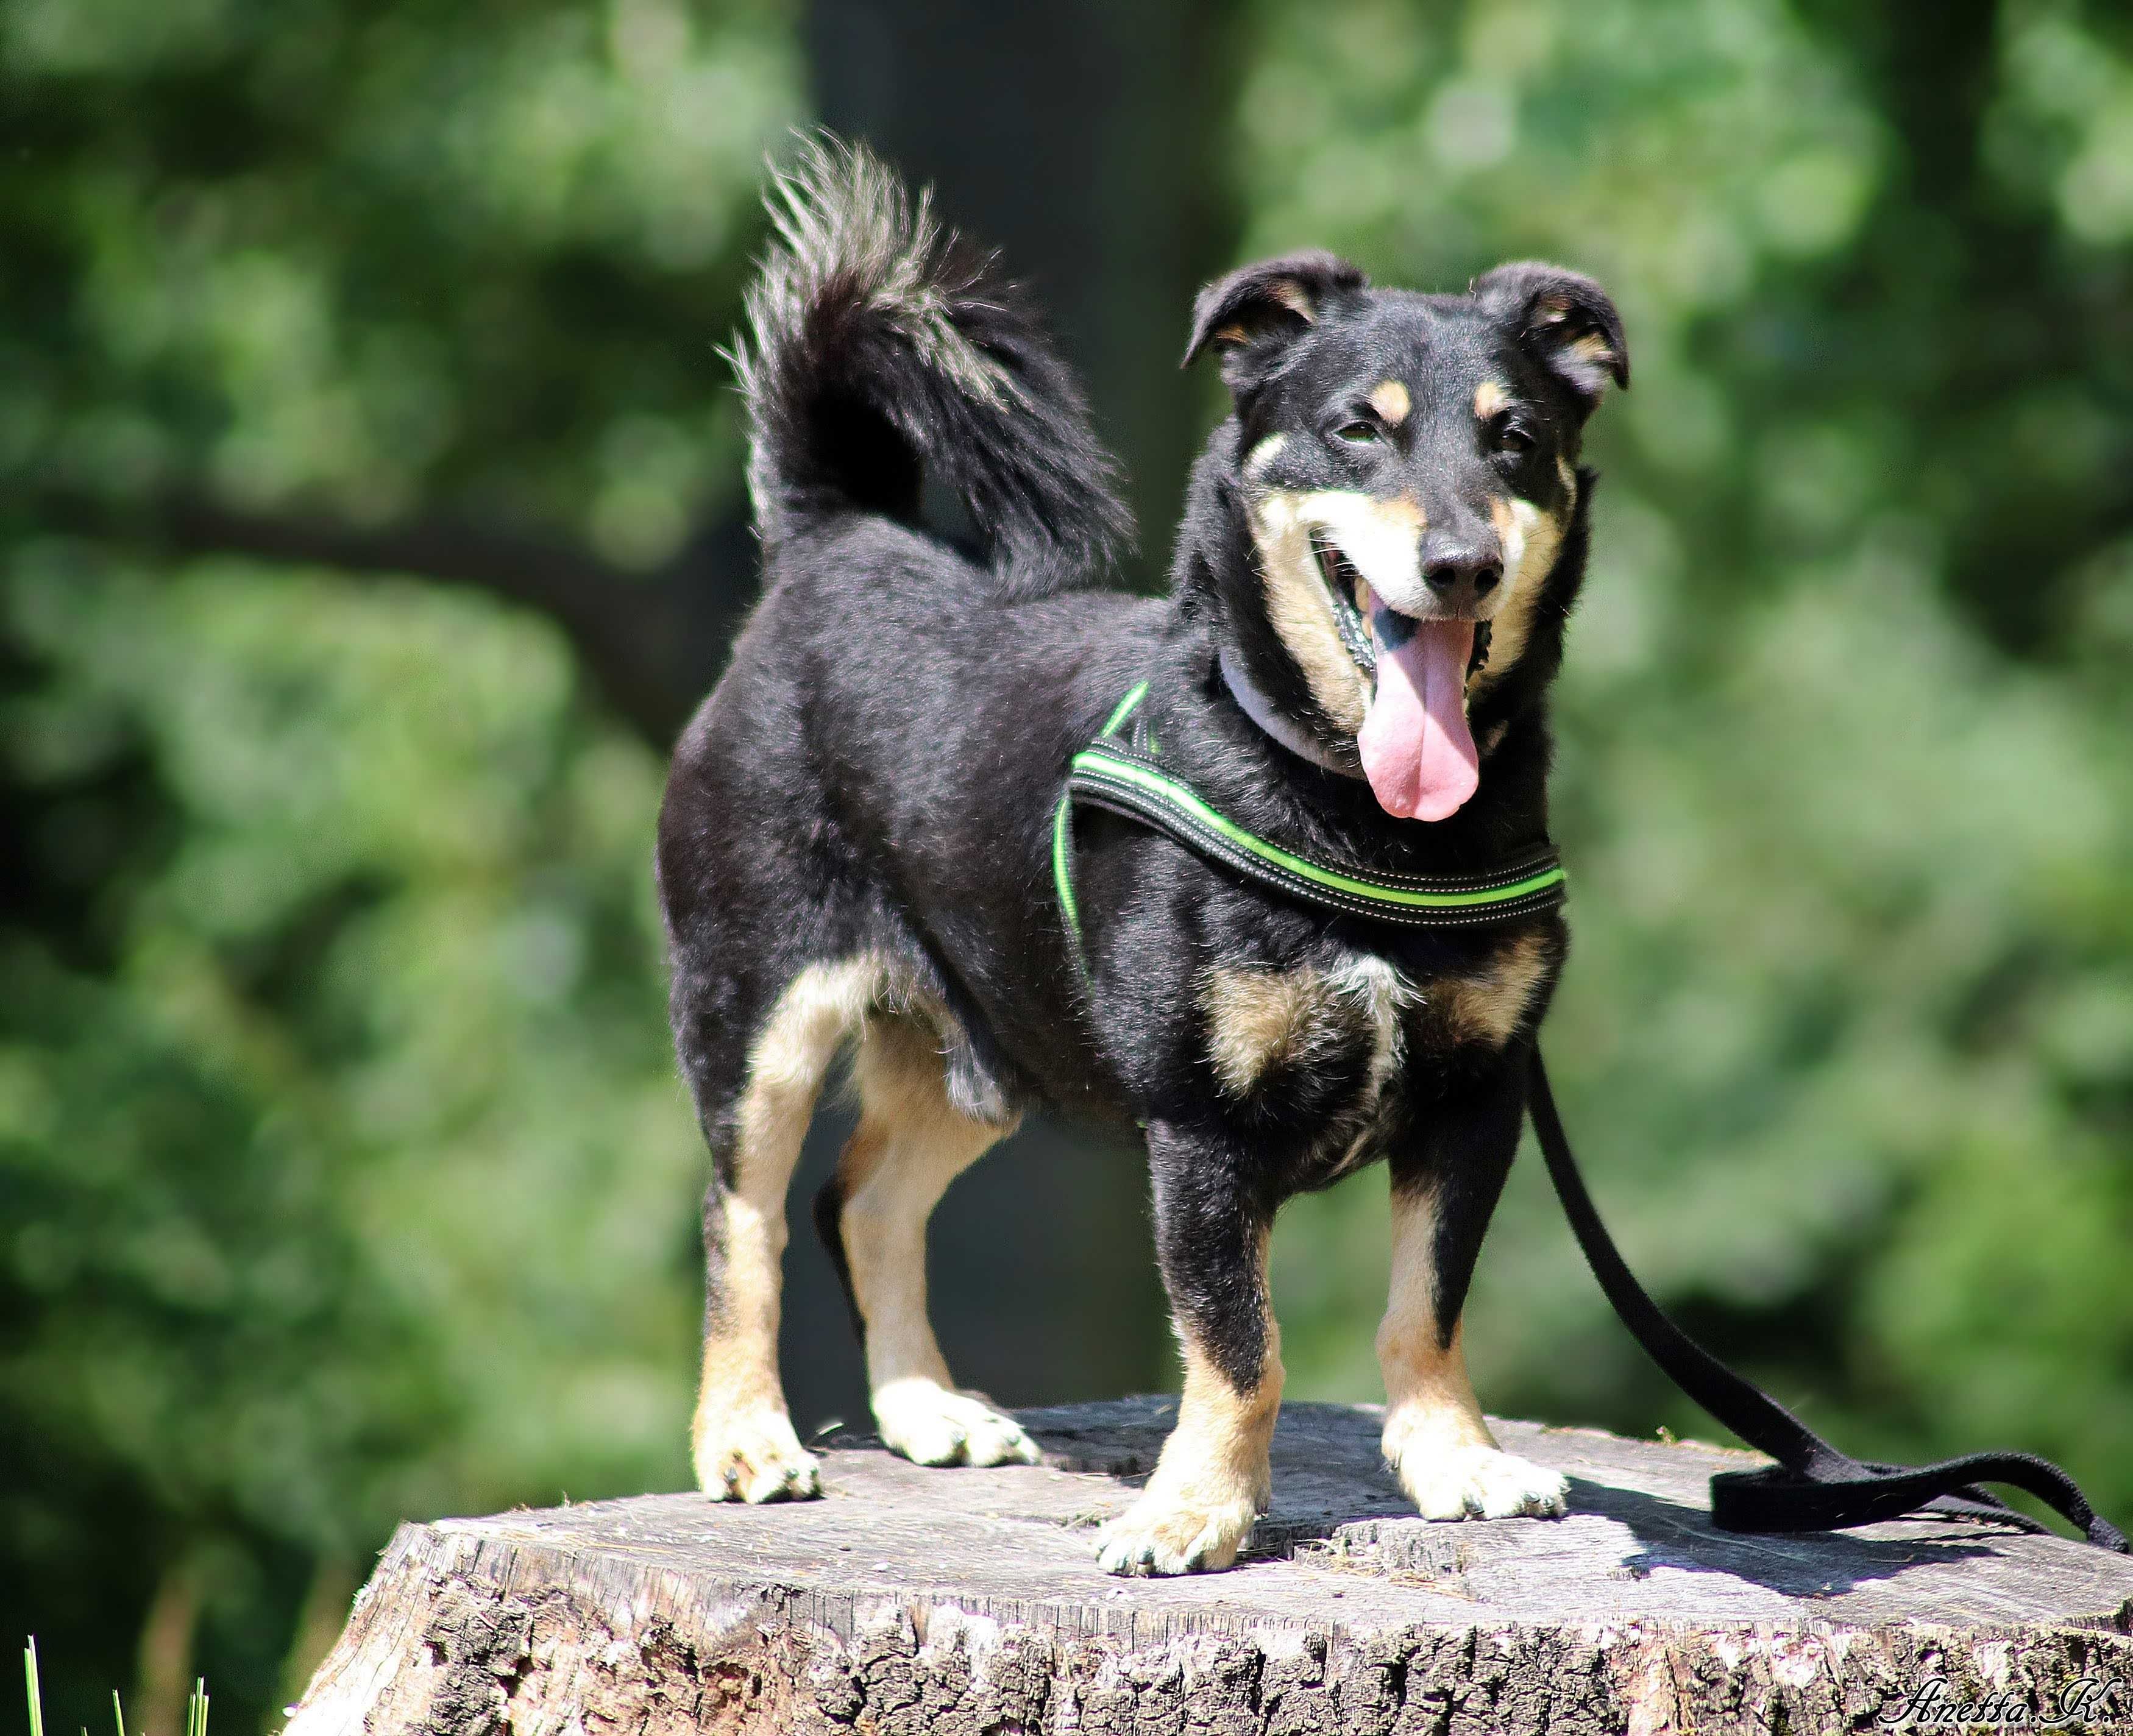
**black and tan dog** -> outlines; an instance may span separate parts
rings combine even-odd
[[[1283,1378],[1265,1272],[1269,1225],[1281,1202],[1382,1157],[1389,1164],[1395,1267],[1378,1347],[1389,1398],[1383,1448],[1423,1514],[1444,1518],[1562,1512],[1563,1479],[1497,1449],[1466,1378],[1459,1321],[1473,1263],[1518,1141],[1529,1046],[1567,945],[1557,913],[1466,929],[1399,930],[1284,900],[1118,815],[1083,809],[1071,835],[1082,959],[1053,892],[1053,820],[1068,762],[1136,684],[1165,761],[1243,826],[1301,852],[1413,876],[1483,873],[1545,837],[1548,690],[1584,561],[1591,476],[1577,467],[1582,428],[1607,383],[1628,377],[1618,314],[1589,279],[1535,263],[1499,267],[1456,296],[1379,290],[1333,256],[1305,252],[1237,271],[1198,298],[1187,359],[1215,350],[1235,402],[1193,472],[1168,597],[1145,600],[1105,587],[1127,522],[1076,387],[1006,289],[864,154],[823,149],[776,190],[781,238],[753,293],[742,354],[766,587],[725,675],[678,745],[661,822],[657,872],[672,950],[674,1033],[716,1168],[705,1209],[709,1296],[693,1463],[705,1492],[751,1502],[818,1493],[818,1470],[787,1419],[776,1361],[787,1185],[825,1075],[850,1045],[861,1116],[816,1219],[850,1284],[882,1439],[921,1464],[994,1464],[1034,1455],[1017,1424],[952,1383],[927,1317],[925,1226],[942,1191],[1037,1103],[1145,1128],[1160,1262],[1186,1365],[1178,1423],[1144,1493],[1100,1539],[1110,1570],[1175,1574],[1232,1562],[1269,1496],[1269,1445]],[[920,522],[928,478],[960,495],[975,535],[962,546]]]

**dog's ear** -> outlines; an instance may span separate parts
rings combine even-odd
[[[1211,346],[1224,353],[1225,377],[1231,360],[1248,352],[1285,343],[1318,320],[1321,309],[1331,299],[1365,288],[1368,280],[1357,267],[1325,251],[1310,250],[1271,259],[1237,270],[1206,286],[1196,298],[1190,340],[1181,366],[1188,366]]]
[[[1471,292],[1486,312],[1537,359],[1569,384],[1588,411],[1598,401],[1608,380],[1625,389],[1630,382],[1629,359],[1621,317],[1611,300],[1596,281],[1578,273],[1543,263],[1528,262],[1502,265],[1475,281]]]

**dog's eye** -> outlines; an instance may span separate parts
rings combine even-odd
[[[1375,444],[1381,436],[1375,424],[1359,420],[1343,426],[1336,430],[1336,437],[1342,441],[1359,445]]]
[[[1492,437],[1495,450],[1506,454],[1518,455],[1531,450],[1534,444],[1533,437],[1526,430],[1514,423],[1505,422],[1500,424],[1493,430]]]

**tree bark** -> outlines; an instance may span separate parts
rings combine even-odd
[[[1275,1504],[1236,1570],[1184,1580],[1117,1581],[1093,1562],[1092,1528],[1125,1504],[1158,1450],[1171,1404],[1144,1399],[1023,1413],[1045,1465],[927,1471],[850,1437],[828,1453],[826,1501],[752,1509],[675,1495],[402,1527],[290,1725],[291,1735],[639,1731],[945,1733],[1209,1731],[1290,1735],[1870,1729],[1909,1709],[1998,1705],[1989,1722],[2036,1724],[2076,1708],[2075,1729],[2133,1720],[2133,1561],[2010,1527],[1907,1520],[1830,1536],[1742,1537],[1710,1528],[1705,1481],[1751,1455],[1500,1421],[1504,1444],[1572,1478],[1571,1517],[1446,1525],[1418,1520],[1378,1459],[1374,1409],[1288,1406],[1275,1438]]]

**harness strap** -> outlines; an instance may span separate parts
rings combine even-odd
[[[1630,1271],[1595,1208],[1567,1141],[1537,1044],[1531,1053],[1528,1108],[1549,1175],[1587,1262],[1615,1312],[1641,1347],[1685,1394],[1741,1439],[1778,1461],[1772,1468],[1714,1474],[1711,1482],[1712,1524],[1738,1533],[1818,1531],[1851,1527],[1921,1511],[1986,1518],[2034,1531],[2044,1528],[1977,1486],[1989,1482],[2024,1489],[2061,1515],[2096,1546],[2133,1554],[2124,1534],[2098,1514],[2067,1472],[2039,1455],[1986,1452],[1914,1468],[1856,1460],[1824,1440],[1771,1396],[1712,1356],[1660,1310]],[[1081,930],[1073,889],[1071,812],[1079,801],[1148,824],[1202,857],[1297,900],[1345,914],[1407,926],[1466,926],[1529,916],[1562,902],[1567,876],[1554,852],[1546,845],[1486,875],[1449,879],[1394,875],[1317,862],[1251,834],[1163,767],[1144,713],[1129,743],[1119,737],[1148,692],[1144,681],[1121,700],[1096,738],[1076,755],[1054,815],[1052,860],[1058,899],[1074,958],[1081,961]]]
[[[1231,872],[1302,902],[1346,915],[1408,927],[1469,927],[1532,916],[1562,903],[1567,876],[1553,849],[1543,843],[1485,874],[1451,877],[1412,876],[1322,862],[1261,839],[1228,817],[1163,766],[1139,716],[1134,741],[1120,740],[1119,733],[1146,696],[1144,682],[1123,700],[1098,737],[1075,755],[1053,820],[1053,868],[1062,915],[1077,950],[1081,932],[1072,886],[1071,809],[1078,801],[1138,820]]]
[[[1052,862],[1056,889],[1062,917],[1071,943],[1071,950],[1078,963],[1081,957],[1081,931],[1073,887],[1071,814],[1073,791],[1070,777],[1069,786],[1062,795],[1053,816]],[[1145,698],[1149,685],[1144,680],[1128,692],[1110,714],[1096,739],[1100,743],[1112,739]]]

